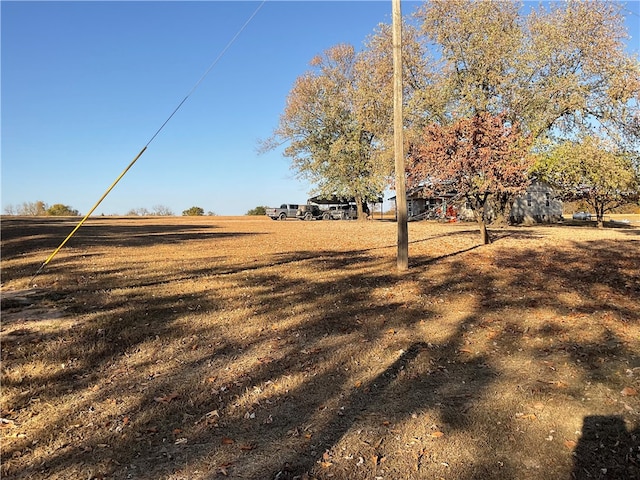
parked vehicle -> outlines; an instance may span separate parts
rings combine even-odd
[[[345,204],[346,205],[331,206],[329,210],[329,214],[331,219],[338,220],[342,220],[357,219],[357,210],[355,205]]]
[[[265,215],[269,216],[272,220],[285,220],[288,218],[296,218],[297,213],[299,209],[299,204],[283,204],[278,208],[265,208]]]
[[[588,212],[577,212],[573,214],[572,218],[575,220],[591,220],[592,215]]]
[[[307,221],[315,219],[322,219],[325,217],[323,216],[324,212],[316,205],[312,204],[308,204],[304,205],[300,205],[296,213],[296,218]]]

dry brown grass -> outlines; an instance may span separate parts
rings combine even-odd
[[[2,476],[17,479],[168,479],[461,479],[640,478],[640,228],[595,229],[565,226],[509,228],[495,231],[496,242],[480,247],[475,226],[410,223],[410,272],[396,273],[396,225],[391,222],[274,222],[264,218],[182,218],[91,219],[30,286],[28,282],[41,263],[75,225],[70,220],[4,218],[2,222]]]

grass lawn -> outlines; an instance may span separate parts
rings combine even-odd
[[[264,217],[98,218],[89,220],[31,284],[30,280],[40,265],[76,225],[72,219],[2,217],[2,395],[0,399],[3,479],[361,479],[640,479],[640,225],[598,229],[580,224],[493,229],[494,243],[481,247],[475,224],[409,223],[409,272],[396,272],[396,224],[390,221],[272,221]]]

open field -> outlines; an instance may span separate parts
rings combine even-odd
[[[495,243],[480,247],[474,224],[410,223],[410,271],[396,272],[396,224],[390,221],[278,222],[252,217],[98,218],[90,220],[30,285],[31,276],[76,224],[67,218],[2,218],[2,395],[1,399],[2,477],[9,479],[409,479],[640,479],[640,226],[598,229],[575,225],[494,229]]]

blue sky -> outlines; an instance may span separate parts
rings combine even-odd
[[[261,3],[240,1],[152,2],[1,2],[2,51],[1,171],[2,207],[41,200],[49,204],[62,203],[85,213],[145,145]],[[221,215],[241,215],[255,206],[306,202],[310,186],[296,179],[281,151],[257,154],[257,140],[267,138],[275,128],[294,80],[308,69],[311,58],[337,43],[350,43],[359,49],[378,23],[391,21],[391,1],[269,1],[262,8],[136,163],[93,214],[123,214],[134,208],[169,207],[176,215],[194,205]],[[629,1],[631,33],[637,43],[639,3]],[[411,13],[420,3],[403,0],[403,14]]]

